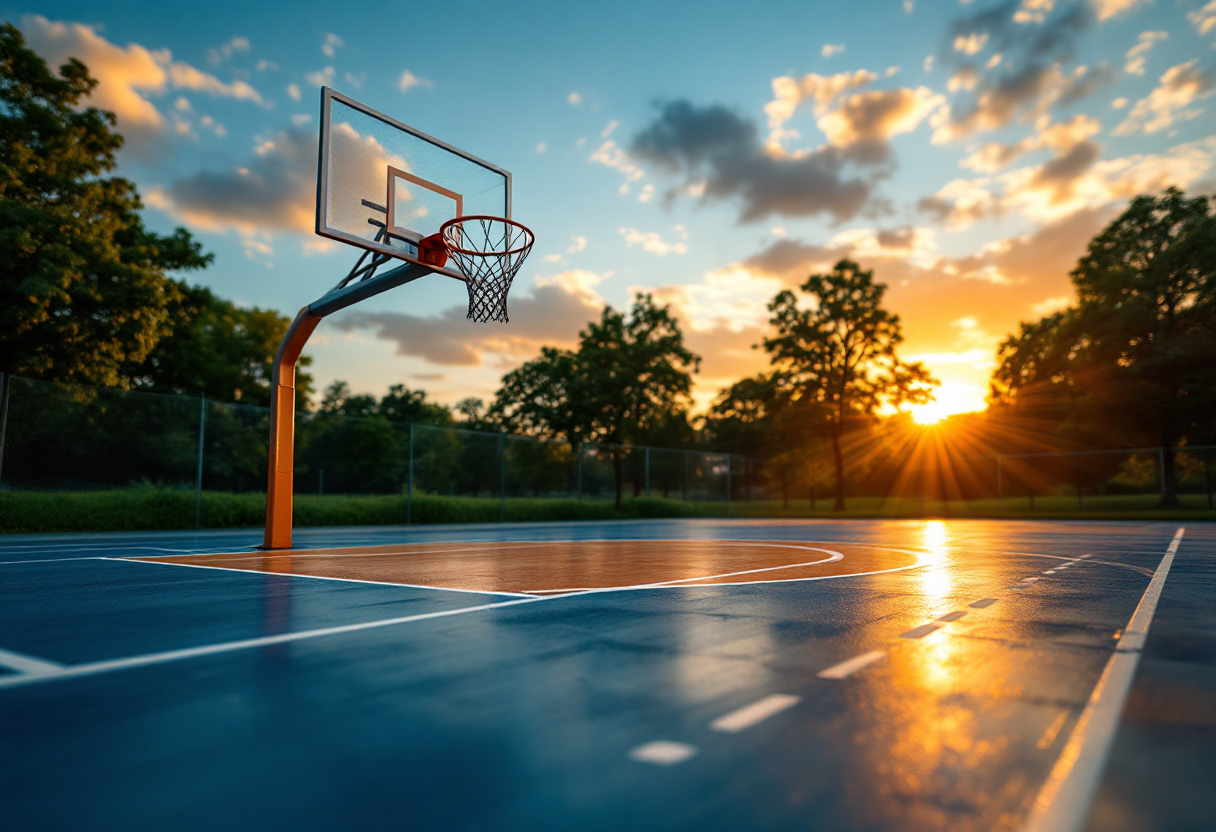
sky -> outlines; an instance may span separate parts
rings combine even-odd
[[[928,416],[982,409],[998,343],[1020,324],[1062,308],[1074,300],[1068,274],[1090,239],[1135,196],[1177,185],[1194,194],[1215,192],[1216,0],[800,0],[796,2],[558,2],[240,3],[217,0],[206,4],[54,2],[0,8],[52,66],[77,56],[100,82],[90,103],[114,112],[126,140],[117,171],[139,185],[152,229],[189,228],[216,257],[210,269],[186,277],[240,304],[294,313],[334,286],[360,252],[313,234],[319,92],[323,84],[512,172],[513,216],[534,230],[538,242],[511,290],[509,324],[467,323],[465,286],[445,276],[430,276],[325,320],[306,348],[319,389],[340,378],[358,392],[380,394],[399,382],[449,404],[469,396],[491,399],[501,377],[549,344],[568,346],[606,304],[625,309],[642,290],[673,308],[702,363],[694,384],[698,409],[735,380],[763,370],[768,300],[847,256],[874,270],[904,328],[903,359],[923,361],[942,383]]]

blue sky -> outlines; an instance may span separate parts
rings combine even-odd
[[[776,292],[848,255],[875,269],[906,329],[905,356],[922,358],[942,381],[941,409],[980,408],[998,342],[1018,325],[1070,302],[1068,273],[1089,238],[1134,195],[1177,184],[1196,194],[1216,191],[1211,95],[1216,89],[1216,3],[1207,0],[807,1],[794,3],[543,3],[259,4],[44,3],[3,9],[49,61],[79,56],[101,81],[93,102],[114,111],[128,140],[119,171],[139,184],[153,228],[187,225],[216,256],[216,264],[193,279],[234,300],[292,314],[342,277],[358,253],[312,235],[318,101],[322,82],[513,172],[514,216],[536,231],[538,242],[512,293],[511,324],[478,326],[464,321],[464,286],[443,277],[427,278],[325,322],[308,349],[320,385],[341,377],[365,393],[403,382],[445,401],[491,396],[501,375],[550,343],[567,345],[605,303],[624,307],[637,289],[652,291],[676,310],[703,362],[696,393],[702,406],[725,384],[763,368],[764,303]]]

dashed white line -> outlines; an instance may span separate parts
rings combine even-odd
[[[839,680],[843,679],[864,668],[880,660],[886,656],[886,651],[874,650],[837,664],[817,674],[819,678]]]
[[[970,603],[969,606],[973,608],[982,609],[997,603],[997,598],[984,598]]]
[[[945,614],[936,619],[939,622],[950,623],[958,620],[964,617],[967,613],[961,610],[956,610]]]
[[[801,702],[800,697],[786,694],[772,694],[727,714],[711,722],[710,727],[714,730],[727,733],[737,733],[747,729]]]
[[[1051,747],[1054,743],[1060,731],[1064,725],[1070,713],[1068,708],[1062,710],[1047,728],[1036,744],[1039,749],[1045,750]]]
[[[662,740],[642,744],[632,749],[629,753],[629,757],[637,761],[666,766],[678,764],[690,759],[698,753],[698,749],[694,746],[684,743]]]
[[[910,639],[918,639],[926,636],[939,629],[941,625],[934,623],[928,623],[914,628],[901,634],[899,638]]]

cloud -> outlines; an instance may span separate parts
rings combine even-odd
[[[632,160],[628,154],[611,140],[606,140],[589,157],[590,161],[618,170],[624,175],[627,182],[637,181],[645,176],[644,171]]]
[[[950,182],[935,195],[919,202],[920,208],[955,227],[964,227],[985,218],[1016,212],[1038,222],[1054,222],[1078,211],[1101,209],[1139,194],[1160,192],[1170,185],[1186,188],[1202,179],[1211,169],[1216,158],[1216,136],[1176,146],[1161,154],[1140,154],[1100,161],[1098,147],[1091,139],[1084,139],[1063,149],[1046,163],[1019,168],[993,178],[957,179]]]
[[[1124,15],[1142,3],[1152,2],[1150,0],[1092,0],[1095,11],[1099,20],[1103,22],[1112,18]]]
[[[988,35],[973,32],[965,36],[961,35],[957,35],[954,40],[953,47],[955,51],[969,55],[973,55],[982,50],[988,40]]]
[[[955,65],[953,90],[975,90],[972,101],[954,106],[934,134],[934,143],[944,143],[1003,127],[1018,117],[1032,118],[1043,113],[1049,106],[1071,103],[1089,94],[1100,83],[1111,79],[1109,67],[1081,68],[1067,75],[1059,67],[1071,59],[1076,38],[1093,22],[1094,14],[1088,5],[1074,3],[1053,14],[1054,4],[1032,1],[1020,5],[1010,0],[955,19],[941,57]],[[978,66],[968,61],[969,55],[986,44],[1002,56],[1001,63],[982,75]],[[1050,14],[1052,19],[1046,25],[1025,25],[1044,22]],[[1002,66],[1009,68],[1003,73],[994,72]]]
[[[660,256],[665,256],[670,253],[679,254],[685,254],[688,249],[686,243],[679,241],[671,243],[664,240],[661,235],[656,232],[643,232],[634,228],[622,227],[618,230],[628,247],[639,246],[645,251]]]
[[[300,88],[298,84],[293,82],[287,85],[286,91],[289,97],[294,101],[299,102],[302,96]]]
[[[332,84],[335,74],[335,70],[333,66],[328,66],[320,70],[304,74],[306,82],[315,86],[326,86]]]
[[[537,154],[542,154],[546,152],[548,148],[547,143],[543,142],[539,142],[534,149]]]
[[[854,158],[874,162],[884,160],[889,153],[888,140],[894,136],[912,131],[929,115],[945,105],[945,98],[924,86],[914,89],[902,88],[880,91],[868,91],[849,96],[842,100],[839,106],[819,119],[818,125],[827,137],[830,144],[851,151]]]
[[[844,44],[824,44],[821,50],[821,56],[825,58],[832,57],[833,55],[843,53],[846,48]]]
[[[567,97],[567,101],[571,106],[576,106],[582,103],[583,97],[577,92],[571,92]]]
[[[1201,8],[1188,13],[1187,18],[1194,26],[1200,35],[1205,35],[1216,30],[1216,0],[1212,0]]]
[[[820,117],[826,113],[835,99],[844,92],[870,83],[878,79],[874,73],[863,69],[826,76],[810,73],[797,79],[787,76],[782,76],[772,80],[773,100],[764,106],[764,110],[767,115],[770,130],[777,131],[793,116],[797,108],[807,102],[812,102],[814,115]]]
[[[1022,0],[1021,6],[1015,13],[1013,17],[1014,22],[1022,24],[1042,24],[1054,8],[1055,0]]]
[[[1113,131],[1115,135],[1129,135],[1139,132],[1150,134],[1169,128],[1177,121],[1193,119],[1202,113],[1202,108],[1186,109],[1196,102],[1211,95],[1216,88],[1216,71],[1210,68],[1202,69],[1197,66],[1197,59],[1175,66],[1161,76],[1158,86],[1146,97],[1137,102],[1124,121]]]
[[[259,105],[266,105],[261,96],[250,84],[240,80],[235,80],[230,83],[224,83],[214,76],[199,70],[187,64],[175,62],[168,65],[169,77],[174,88],[195,90],[215,96],[228,97],[252,102]]]
[[[1073,303],[1074,297],[1067,295],[1060,295],[1062,296],[1049,297],[1042,300],[1032,306],[1031,311],[1034,317],[1038,318],[1042,318],[1067,308]]]
[[[163,57],[133,42],[124,48],[112,44],[97,34],[93,27],[74,23],[51,22],[39,15],[27,15],[22,20],[23,32],[31,47],[55,67],[62,65],[70,57],[76,57],[87,65],[91,74],[101,81],[89,100],[92,105],[115,113],[123,131],[159,131],[165,121],[156,108],[142,93],[163,91],[167,84],[167,74],[163,65]]]
[[[1097,120],[1085,115],[1078,115],[1066,122],[1055,124],[1040,124],[1034,134],[1013,144],[989,143],[974,151],[960,162],[962,166],[981,173],[993,173],[1006,167],[1022,155],[1037,150],[1047,148],[1059,151],[1066,151],[1099,132],[1101,125]]]
[[[499,366],[534,357],[543,345],[571,346],[576,342],[579,330],[590,320],[598,317],[605,304],[594,287],[609,275],[584,270],[571,270],[548,278],[538,277],[536,286],[529,295],[511,296],[509,300],[509,325],[476,325],[466,320],[467,308],[463,305],[454,306],[435,316],[424,316],[407,313],[350,311],[335,316],[335,326],[344,331],[373,330],[376,336],[395,343],[397,355],[419,357],[435,365],[471,367],[482,365],[492,358]]]
[[[91,105],[113,112],[117,118],[119,129],[128,140],[128,146],[141,156],[154,153],[166,127],[166,120],[148,96],[160,95],[171,89],[187,89],[264,104],[261,97],[253,87],[242,81],[226,83],[185,63],[174,62],[170,50],[151,50],[133,42],[121,48],[99,35],[94,27],[79,23],[54,22],[33,13],[22,18],[22,31],[30,46],[56,69],[73,56],[83,62],[99,83],[88,100]]]
[[[201,230],[215,232],[234,231],[249,238],[271,231],[310,233],[314,229],[316,182],[316,136],[309,132],[290,130],[259,146],[251,160],[244,166],[225,171],[202,171],[174,182],[169,187],[149,189],[146,199],[148,203]]]
[[[334,58],[337,49],[345,46],[344,41],[338,35],[331,33],[327,33],[324,41],[321,46],[321,51],[326,57]]]
[[[658,117],[632,138],[627,156],[652,165],[679,183],[667,196],[674,199],[677,189],[712,200],[738,199],[742,204],[739,217],[742,222],[755,221],[771,215],[800,216],[828,214],[839,222],[853,217],[866,205],[874,185],[874,180],[846,176],[847,154],[831,145],[810,151],[790,153],[761,146],[755,124],[718,105],[701,107],[680,99],[661,105]]]
[[[231,59],[234,54],[243,52],[247,53],[250,49],[250,42],[247,38],[240,36],[235,36],[219,47],[208,50],[208,62],[213,65],[217,66],[223,62]]]
[[[398,91],[405,93],[411,89],[420,86],[429,88],[434,85],[430,80],[417,76],[408,68],[403,71],[396,84]]]
[[[948,110],[948,118],[943,119],[933,134],[933,143],[940,144],[1003,128],[1016,118],[1030,119],[1042,116],[1051,106],[1071,104],[1086,97],[1103,85],[1113,80],[1114,72],[1106,65],[1076,67],[1071,74],[1064,74],[1057,65],[1046,66],[1030,64],[994,83],[982,83],[972,106],[961,114]]]
[[[1138,36],[1137,43],[1125,54],[1124,72],[1142,77],[1145,73],[1146,55],[1157,42],[1168,40],[1168,33],[1163,31],[1145,31]]]

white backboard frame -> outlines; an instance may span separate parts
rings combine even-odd
[[[373,252],[385,254],[400,260],[424,266],[432,270],[463,281],[465,277],[459,271],[449,267],[439,268],[425,263],[407,251],[358,236],[328,225],[326,213],[329,191],[328,173],[329,167],[331,103],[336,100],[349,107],[496,173],[505,177],[506,197],[506,218],[510,219],[512,196],[512,181],[510,172],[448,144],[327,87],[321,87],[320,131],[317,178],[317,195],[315,231],[317,235]],[[389,175],[386,169],[386,194],[369,194],[369,197],[386,198]],[[396,236],[399,232],[393,229],[387,214],[381,218]],[[391,209],[391,204],[384,206],[386,211]],[[406,179],[415,179],[407,174]]]

